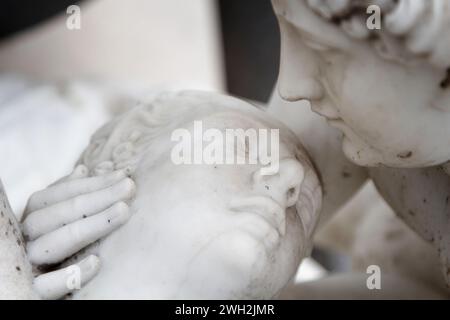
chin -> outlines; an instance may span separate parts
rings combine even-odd
[[[290,278],[285,278],[286,272],[281,272],[275,273],[271,266],[267,265],[263,270],[264,271],[257,274],[248,275],[244,282],[242,279],[236,278],[236,282],[243,285],[240,290],[230,291],[225,299],[262,299],[272,299],[276,297],[279,292],[283,289],[288,282]]]
[[[276,298],[279,293],[288,283],[291,277],[286,277],[286,275],[290,275],[290,270],[283,270],[276,268],[273,269],[269,266],[268,266],[265,273],[260,275],[256,278],[249,282],[249,288],[248,286],[247,296],[241,298],[246,299],[272,299]],[[276,272],[275,270],[280,270]]]
[[[349,160],[357,165],[362,166],[373,167],[378,166],[383,163],[382,157],[378,152],[358,138],[353,137],[349,138],[348,136],[344,134],[342,145],[342,150],[345,155]]]

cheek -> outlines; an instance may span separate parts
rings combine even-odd
[[[234,197],[244,196],[252,192],[254,182],[252,179],[254,171],[255,172],[259,169],[258,165],[239,164],[227,165],[214,165],[209,168],[210,172],[211,185],[215,186],[210,190],[212,191],[223,199],[227,199],[229,200]]]
[[[350,118],[355,116],[355,125],[359,124],[369,127],[373,126],[379,129],[380,122],[385,127],[395,127],[398,131],[412,125],[411,119],[418,118],[427,110],[437,93],[440,75],[426,66],[406,67],[396,63],[391,63],[370,53],[364,56],[356,57],[345,67],[345,71],[337,81],[341,83],[341,92],[338,106],[342,113],[342,117]]]
[[[305,245],[303,242],[303,230],[298,216],[287,214],[287,231],[285,236],[278,249],[274,253],[274,257],[268,260],[267,271],[268,279],[267,281],[273,289],[274,292],[277,292],[283,288],[295,275],[301,262],[304,257],[304,251]]]
[[[310,244],[304,243],[304,231],[299,217],[294,210],[289,210],[286,217],[286,234],[277,253],[280,259],[280,265],[292,270],[294,273],[299,263],[304,257],[306,247]]]
[[[386,138],[391,139],[393,133],[403,132],[405,135],[412,126],[410,115],[420,116],[421,110],[421,106],[417,106],[417,98],[410,93],[402,93],[403,89],[411,87],[405,79],[406,74],[400,69],[389,71],[386,70],[386,65],[371,64],[366,64],[362,61],[356,61],[348,65],[346,72],[341,82],[342,84],[340,96],[337,102],[340,115],[345,122],[362,138],[376,144],[377,139],[382,141]],[[384,129],[380,130],[381,125]],[[399,79],[394,81],[390,79]]]

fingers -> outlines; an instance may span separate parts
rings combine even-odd
[[[77,220],[85,218],[98,213],[106,209],[118,201],[124,201],[129,199],[134,195],[135,189],[135,184],[131,179],[126,178],[108,187],[91,193],[83,194],[55,204],[51,206],[32,212],[25,219],[22,225],[24,235],[31,241],[43,235],[53,231]],[[102,181],[98,180],[93,180],[96,187],[105,183],[104,181],[110,182],[119,177],[116,172],[116,175],[110,175],[107,179]],[[81,180],[75,180],[72,182],[81,182]],[[80,190],[78,186],[76,190]]]
[[[80,178],[87,177],[88,175],[88,168],[84,165],[77,165],[71,174],[69,175],[67,180],[71,180]]]
[[[67,181],[82,178],[84,178],[88,176],[89,172],[88,168],[84,165],[77,165],[71,174],[60,179],[49,185],[50,186],[51,186]]]
[[[81,179],[85,172],[78,166],[67,180],[51,186],[43,190],[32,194],[28,202],[26,213],[30,213],[74,197],[84,194],[103,189],[125,178],[126,176],[125,172],[121,170],[109,173],[104,175]]]
[[[79,289],[94,277],[100,269],[100,260],[95,255],[91,255],[78,263],[55,271],[43,274],[35,278],[33,282],[33,288],[42,299],[58,299],[75,290]]]
[[[85,219],[79,220],[56,230],[28,243],[27,246],[28,257],[31,263],[37,265],[53,264],[61,261],[75,253],[83,248],[113,231],[128,220],[130,216],[129,207],[123,202],[119,202],[102,212]]]

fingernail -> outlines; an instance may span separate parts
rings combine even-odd
[[[108,222],[116,222],[120,224],[124,223],[128,220],[130,216],[130,212],[129,207],[125,202],[121,201],[112,206],[111,211],[112,209],[111,215],[109,218]]]

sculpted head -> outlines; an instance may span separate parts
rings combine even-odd
[[[326,0],[273,0],[273,5],[279,21],[282,40],[279,82],[279,93],[284,99],[292,101],[309,99],[313,110],[327,118],[330,124],[338,128],[344,133],[343,150],[350,160],[364,166],[375,166],[380,164],[399,167],[419,167],[444,163],[450,159],[450,142],[447,138],[450,133],[450,54],[450,5],[448,1],[404,0],[353,1],[347,0],[330,1]],[[366,12],[368,4],[378,4],[381,9],[381,30],[369,30],[365,24],[369,16]]]
[[[76,297],[84,298],[270,298],[277,294],[294,274],[302,258],[310,253],[311,239],[318,217],[321,200],[321,189],[318,178],[309,159],[293,133],[254,106],[238,99],[217,94],[195,92],[166,93],[150,102],[139,106],[108,123],[95,134],[79,162],[88,167],[93,175],[127,167],[136,184],[136,195],[130,206],[133,215],[127,223],[100,243],[99,254],[103,264],[101,271]],[[178,164],[173,162],[173,149],[177,144],[171,134],[181,127],[192,134],[192,144],[201,143],[207,145],[203,137],[195,134],[195,121],[201,121],[204,129],[213,128],[223,133],[227,129],[279,129],[279,171],[269,175],[260,174],[264,167],[261,163],[229,164]],[[232,146],[227,139],[224,148],[243,149],[245,154],[251,153],[251,145],[243,141]]]

